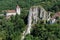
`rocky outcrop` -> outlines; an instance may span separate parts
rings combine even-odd
[[[27,28],[23,33],[22,39],[20,40],[23,40],[24,39],[26,35],[32,33],[30,31],[32,27],[32,24],[36,24],[39,19],[44,20],[47,20],[48,19],[48,15],[49,15],[43,7],[39,6],[34,6],[30,8],[28,18],[28,22],[27,26],[28,24]],[[44,22],[45,22],[46,21],[44,21]]]

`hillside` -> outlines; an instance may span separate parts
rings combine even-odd
[[[32,24],[34,20],[34,14],[31,11],[34,8],[34,6],[36,7],[36,6],[41,6],[41,8],[43,8],[43,11],[42,14],[44,13],[45,10],[47,14],[48,14],[48,12],[52,12],[50,16],[53,16],[55,13],[60,11],[60,0],[0,0],[0,14],[4,14],[5,16],[0,16],[0,40],[21,40],[21,38],[22,36],[26,36],[24,37],[24,40],[60,40],[60,18],[57,17],[58,20],[57,20],[57,22],[54,23],[54,24],[50,24],[46,22],[46,20],[40,20],[41,18],[37,21],[37,23],[34,24]],[[2,12],[3,10],[16,10],[16,6],[19,5],[20,8],[21,8],[21,14],[19,15],[17,14],[13,16],[13,15],[9,19],[6,19],[6,13],[5,12]],[[28,24],[30,20],[31,20],[32,22],[30,22],[32,24],[31,26],[31,29],[30,30],[28,29],[29,27],[28,27]],[[28,32],[31,32],[30,34],[27,34]],[[39,8],[39,13],[41,13]],[[35,13],[39,15],[38,13]],[[34,12],[36,12],[35,10]],[[44,23],[45,21],[46,23]],[[37,16],[40,17],[40,16]],[[28,18],[31,18],[31,19]],[[26,32],[26,31],[28,31]],[[41,10],[42,11],[42,10]],[[60,13],[59,13],[60,14]],[[45,15],[46,15],[46,14]],[[33,15],[33,16],[32,15]],[[42,15],[43,16],[43,15]],[[48,16],[48,15],[47,15]],[[38,19],[38,18],[37,18]],[[32,19],[32,20],[31,19]],[[24,33],[25,33],[25,34]],[[24,34],[24,35],[23,35]],[[26,34],[27,34],[27,35]]]
[[[44,7],[47,11],[59,11],[60,7],[59,9],[60,5],[60,0],[0,0],[0,10],[13,9],[15,9],[16,5],[19,4],[21,8],[29,8],[34,5],[40,5]]]

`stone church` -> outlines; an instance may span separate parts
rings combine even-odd
[[[16,14],[20,15],[21,11],[21,7],[20,9],[19,5],[17,5],[15,10],[5,10],[2,12],[6,12],[6,17],[9,18],[11,18],[9,17],[13,15],[14,17]]]

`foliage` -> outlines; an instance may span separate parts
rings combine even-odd
[[[21,8],[27,8],[27,9],[31,7],[32,6],[36,5],[40,5],[44,7],[47,11],[54,11],[55,12],[60,10],[59,6],[60,8],[60,0],[1,0],[0,3],[0,10],[13,9],[15,9],[17,4],[20,5]]]
[[[24,23],[23,18],[22,20],[19,16],[15,15],[17,16],[12,16],[10,20],[9,18],[8,20],[4,18],[2,20],[1,18],[0,25],[0,36],[2,39],[3,40],[15,40],[16,37],[17,40],[20,39],[20,36],[24,29],[25,24]],[[17,20],[16,21],[16,19],[17,19]]]
[[[58,24],[36,24],[34,28],[33,26],[33,29],[30,35],[33,37],[31,40],[60,40],[60,35],[59,37],[60,33],[60,25]],[[36,38],[38,39],[33,39]],[[27,36],[29,37],[31,36]],[[26,38],[28,39],[30,38]],[[25,38],[25,40],[26,40],[26,39]]]
[[[25,27],[27,24],[28,13],[30,12],[28,11],[30,9],[30,7],[35,5],[37,6],[40,5],[43,6],[47,11],[57,12],[60,11],[60,0],[0,0],[0,14],[3,14],[1,11],[3,10],[11,10],[11,9],[15,9],[17,4],[21,7],[21,15],[11,16],[11,18],[7,20],[7,19],[5,19],[4,15],[3,17],[0,17],[0,38],[1,40],[20,40],[21,34],[23,32],[23,30],[25,30],[26,27]],[[27,35],[26,37],[25,40],[60,40],[60,25],[59,25],[60,23],[59,24],[43,24],[43,21],[42,21],[40,23],[35,25],[35,27],[33,27],[33,29],[32,29],[31,34]],[[50,15],[52,16],[53,14]],[[5,14],[5,13],[4,14]],[[59,22],[60,22],[60,21]]]

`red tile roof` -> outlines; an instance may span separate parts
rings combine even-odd
[[[4,11],[8,13],[16,13],[16,11],[14,10],[4,10],[1,12],[5,12]],[[18,4],[16,8],[20,8]]]
[[[54,17],[53,15],[52,17],[53,19],[57,17],[60,17],[60,12],[56,12],[58,13],[55,13]]]
[[[16,11],[14,10],[4,10],[8,13],[16,13]]]

